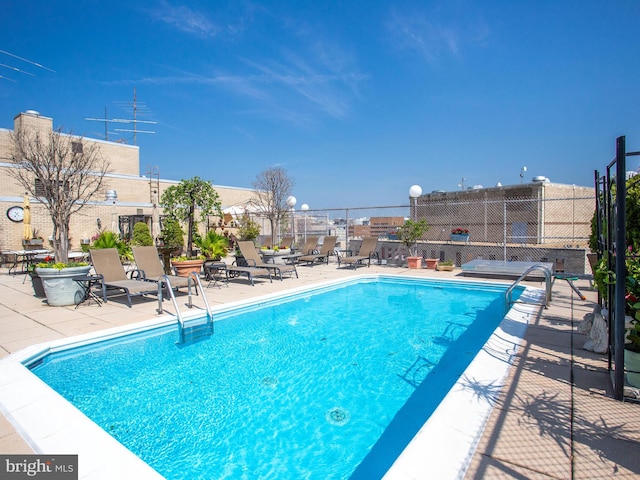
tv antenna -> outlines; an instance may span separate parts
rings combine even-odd
[[[105,106],[105,118],[85,118],[85,120],[92,121],[99,121],[105,123],[105,139],[108,140],[108,123],[122,124],[124,126],[132,125],[132,128],[114,128],[115,132],[133,132],[133,141],[134,145],[137,145],[137,133],[155,134],[155,131],[145,130],[141,130],[138,128],[138,124],[156,124],[159,122],[146,120],[140,120],[137,118],[138,114],[138,110],[143,110],[146,114],[150,114],[145,104],[139,105],[137,101],[136,89],[134,88],[133,104],[124,104],[127,105],[132,105],[133,109],[133,119],[127,119],[115,118],[109,119],[107,115],[107,111]]]
[[[52,69],[38,63],[3,50],[0,50],[0,54],[2,54],[11,57],[12,59],[24,62],[30,65],[50,72],[56,74],[55,70]],[[24,74],[33,77],[36,75],[25,70],[4,63],[0,63],[0,67],[8,69],[12,71],[12,72]],[[0,76],[0,80],[5,80],[17,83],[17,81],[11,78],[1,75]]]

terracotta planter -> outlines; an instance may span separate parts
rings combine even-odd
[[[407,257],[407,260],[408,268],[413,269],[420,269],[422,266],[422,257]]]
[[[194,260],[187,260],[178,262],[172,261],[171,263],[176,272],[176,275],[182,277],[188,277],[191,272],[193,272],[199,275],[202,269],[203,263],[204,265],[204,260],[200,259]]]
[[[438,264],[439,259],[425,259],[427,269],[433,269],[435,270]]]

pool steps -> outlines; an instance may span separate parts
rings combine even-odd
[[[192,318],[185,318],[180,309],[171,285],[170,279],[167,275],[163,275],[158,283],[158,313],[163,313],[162,303],[163,299],[162,291],[165,284],[174,307],[178,323],[179,336],[177,344],[182,344],[186,341],[192,341],[203,336],[209,336],[213,334],[213,314],[207,299],[206,295],[202,295],[206,311],[206,319],[204,323],[200,314]],[[199,288],[202,291],[202,285],[197,274],[192,271],[188,277],[188,300],[187,307],[191,309],[194,307],[192,300],[192,286],[196,289],[196,295]]]

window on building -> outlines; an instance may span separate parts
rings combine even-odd
[[[83,152],[83,144],[80,142],[72,142],[71,146],[72,148],[72,152],[76,154],[84,153]]]
[[[35,195],[39,197],[46,197],[45,183],[40,179],[36,177],[35,182]],[[65,191],[68,191],[68,184],[65,189]]]

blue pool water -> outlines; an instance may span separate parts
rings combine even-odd
[[[504,290],[501,286],[387,279],[346,284],[217,315],[214,335],[186,345],[176,345],[177,333],[173,327],[49,355],[32,371],[90,418],[167,478],[380,478],[452,386],[504,317]]]

